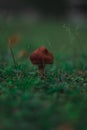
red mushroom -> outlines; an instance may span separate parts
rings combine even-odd
[[[44,69],[46,64],[52,64],[53,62],[53,58],[54,60],[53,54],[47,50],[44,46],[41,46],[41,47],[37,49],[33,52],[32,53],[30,56],[30,61],[31,59],[32,64],[37,65],[38,65],[38,68],[41,75],[44,76],[45,72],[44,74]]]

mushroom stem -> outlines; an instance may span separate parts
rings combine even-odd
[[[38,67],[41,77],[44,77],[45,75],[45,65],[41,64],[39,65],[38,66]]]

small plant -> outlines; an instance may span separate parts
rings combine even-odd
[[[9,44],[8,44],[11,54],[14,64],[15,68],[17,64],[13,50],[13,46],[17,44],[19,40],[19,36],[17,35],[12,35],[8,40]]]

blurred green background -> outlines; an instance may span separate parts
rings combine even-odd
[[[1,19],[0,24],[0,59],[1,57],[0,64],[0,130],[14,130],[18,129],[25,130],[80,130],[87,130],[87,123],[86,119],[87,107],[86,103],[87,101],[87,43],[86,45],[87,39],[87,24],[72,24],[65,22],[59,22],[52,20],[28,21],[27,20],[23,21],[19,17],[15,17],[11,19]],[[53,53],[54,57],[54,64],[46,67],[46,79],[40,79],[37,73],[37,67],[32,65],[29,59],[31,52],[36,49],[43,45],[46,47]],[[9,48],[8,44],[8,40],[13,34],[17,34],[19,38],[19,42],[13,48],[14,54],[18,65],[16,69],[14,68],[13,63],[12,57]],[[21,50],[27,50],[29,55],[25,58],[19,58],[18,56]]]

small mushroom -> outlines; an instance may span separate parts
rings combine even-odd
[[[9,47],[13,47],[15,45],[19,42],[19,35],[16,34],[12,35],[11,38],[10,36],[8,40],[9,44]]]
[[[54,60],[53,54],[47,50],[44,46],[41,46],[41,47],[37,49],[33,52],[32,53],[30,56],[30,61],[31,59],[32,64],[37,65],[38,65],[39,73],[40,71],[41,76],[44,76],[45,75],[45,71],[44,71],[46,63],[47,64],[52,64],[53,62],[53,58]]]
[[[28,51],[27,50],[23,50],[18,53],[18,58],[27,58],[28,56]]]

